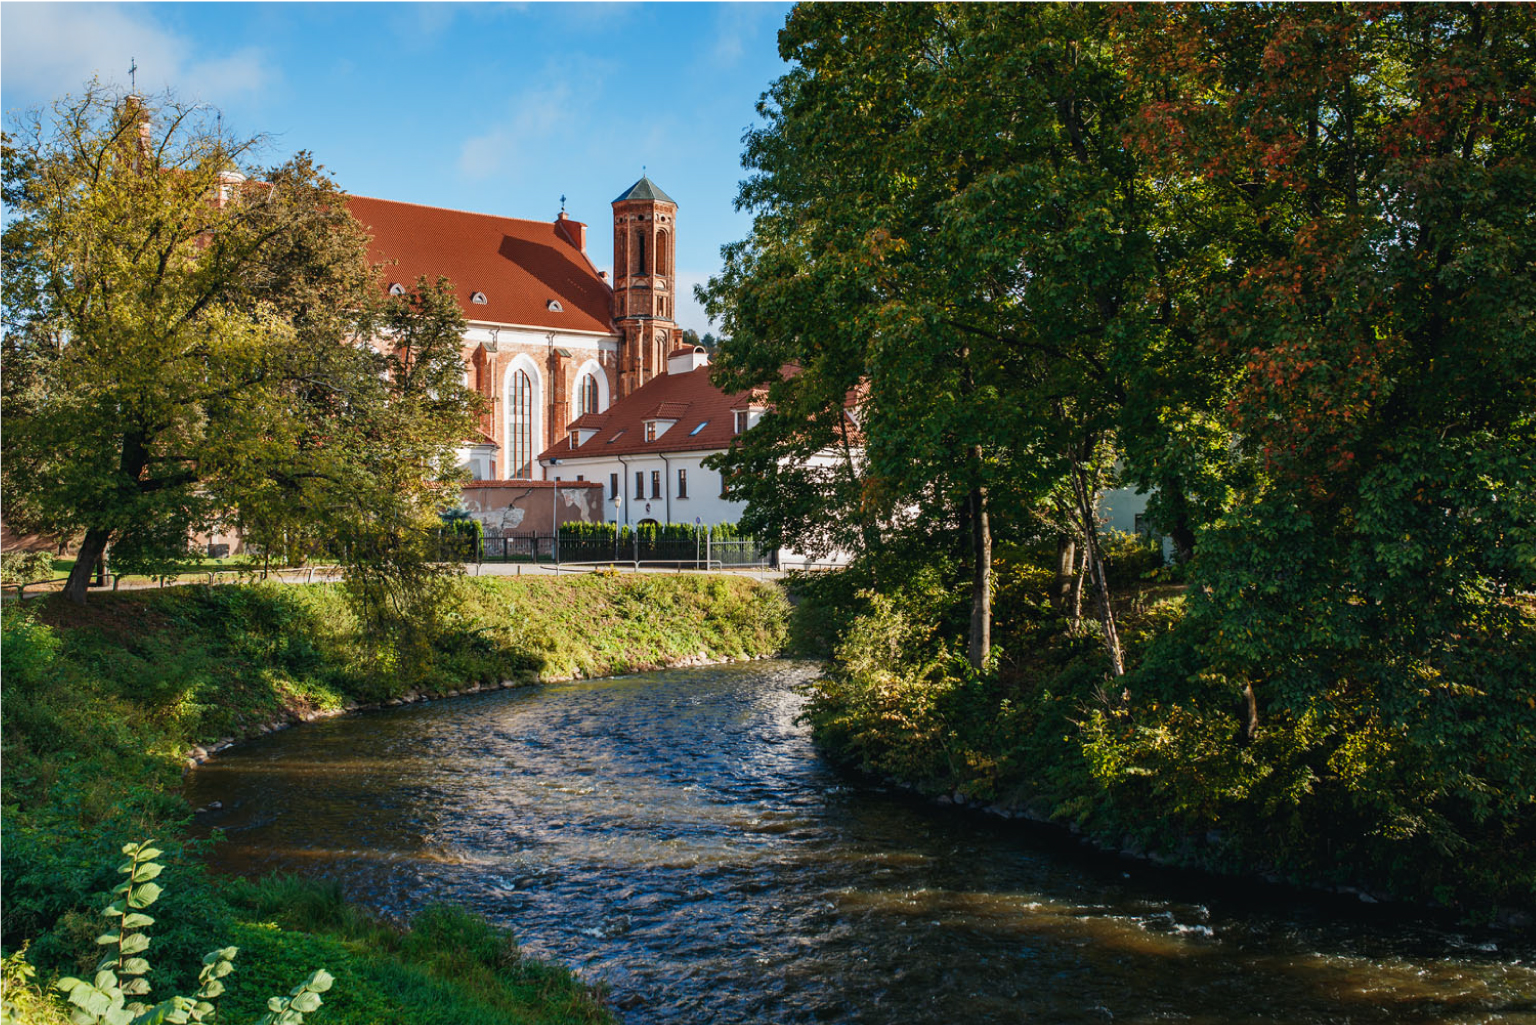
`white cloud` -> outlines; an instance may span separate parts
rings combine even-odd
[[[740,60],[750,46],[754,44],[766,22],[771,18],[777,19],[781,13],[775,5],[752,3],[731,3],[720,6],[716,22],[716,35],[710,52],[713,62],[720,67],[730,65]]]
[[[602,81],[609,69],[608,63],[589,58],[576,58],[557,64],[551,63],[535,78],[540,84],[511,95],[502,108],[507,112],[493,129],[465,140],[460,149],[459,170],[467,178],[478,180],[500,175],[507,176],[535,161],[548,161],[550,152],[572,152],[577,145],[584,147],[591,142],[584,128],[592,123],[601,92]]]
[[[141,92],[152,93],[172,88],[181,99],[217,103],[267,87],[276,76],[259,49],[243,48],[222,54],[204,54],[189,40],[159,25],[145,8],[97,4],[49,3],[8,3],[3,6],[3,35],[0,39],[0,60],[5,90],[13,96],[19,92],[43,98],[78,92],[91,77],[99,76],[103,82],[125,87],[129,83],[128,60],[135,59],[139,68],[137,84]]]

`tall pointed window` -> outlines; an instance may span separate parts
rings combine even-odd
[[[634,240],[635,256],[633,268],[633,273],[643,275],[647,273],[646,252],[646,243],[644,231],[637,230],[633,236]]]
[[[578,416],[586,414],[599,412],[599,394],[598,385],[595,375],[589,374],[583,376],[578,387]]]
[[[531,479],[533,416],[533,385],[527,373],[518,369],[513,376],[510,393],[509,428],[509,453],[510,479]]]
[[[662,231],[657,234],[654,257],[655,273],[662,275],[669,273],[669,236],[667,232]]]

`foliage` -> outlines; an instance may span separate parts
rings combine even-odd
[[[565,522],[560,525],[560,537],[578,540],[617,541],[621,548],[637,535],[643,541],[691,542],[701,541],[707,536],[718,541],[739,540],[750,536],[744,534],[736,523],[725,523],[701,526],[689,523],[645,524],[634,527],[611,523]]]
[[[145,911],[159,899],[162,889],[155,881],[165,868],[154,860],[161,852],[145,843],[124,845],[122,852],[130,859],[117,870],[128,878],[112,891],[117,898],[102,913],[110,922],[110,929],[96,938],[97,945],[108,948],[91,981],[66,976],[56,985],[68,998],[73,1025],[180,1025],[214,1020],[215,1001],[226,991],[223,980],[231,974],[239,948],[225,947],[209,952],[203,959],[194,997],[173,996],[152,1006],[129,997],[146,997],[150,991],[147,928],[156,921]],[[304,1015],[318,1009],[322,1002],[320,995],[330,989],[333,979],[325,970],[316,970],[285,998],[275,996],[268,1001],[268,1014],[261,1019],[261,1025],[302,1025]]]
[[[347,212],[344,194],[306,153],[264,170],[249,163],[260,140],[232,138],[209,109],[116,96],[93,84],[81,98],[61,100],[50,115],[31,114],[5,137],[6,250],[4,415],[7,516],[20,525],[85,536],[67,591],[80,602],[91,567],[109,544],[119,572],[143,571],[188,557],[191,534],[231,518],[255,545],[295,562],[331,538],[362,537],[345,551],[371,557],[374,577],[402,574],[401,548],[381,543],[420,521],[427,494],[442,488],[451,453],[479,408],[457,372],[462,317],[442,281],[384,301],[366,257],[366,234]],[[374,336],[387,340],[387,352],[352,342]]]
[[[53,553],[49,551],[9,551],[0,556],[0,581],[9,584],[24,584],[53,579],[55,575],[53,567]]]
[[[28,943],[24,943],[0,962],[0,1025],[69,1025],[69,1018],[59,1004],[36,983],[36,969],[27,960]]]

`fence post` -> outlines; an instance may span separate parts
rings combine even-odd
[[[713,570],[712,559],[712,524],[706,528],[706,559],[705,566],[706,570]]]
[[[640,568],[639,554],[638,552],[639,546],[638,527],[632,531],[634,572],[638,572]]]

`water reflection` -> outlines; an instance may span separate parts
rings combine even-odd
[[[657,673],[617,680],[486,694],[322,723],[260,739],[202,767],[190,783],[193,802],[224,804],[202,820],[227,832],[216,862],[241,874],[283,869],[341,877],[352,895],[397,915],[439,898],[466,904],[514,928],[525,948],[610,982],[625,1022],[902,1022],[1536,1022],[1536,980],[1530,947],[1486,950],[1490,938],[1447,934],[1417,923],[1344,915],[1324,906],[1284,907],[1271,890],[1257,897],[1086,856],[1020,828],[850,785],[817,761],[797,714],[806,666],[786,662]]]

